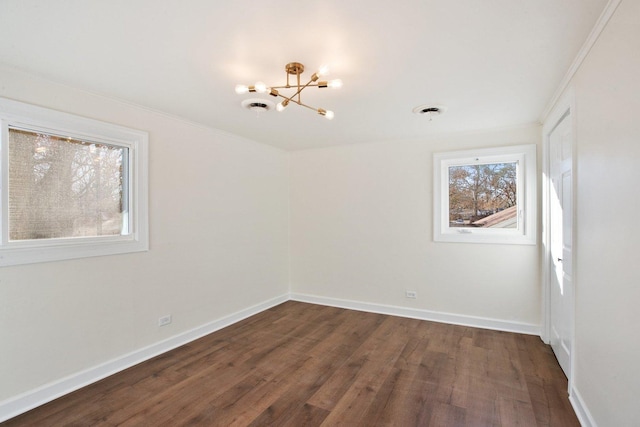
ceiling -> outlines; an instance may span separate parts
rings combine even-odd
[[[444,133],[475,131],[537,123],[605,6],[608,0],[400,0],[396,1],[280,0],[247,1],[178,0],[1,0],[0,5],[0,64],[85,90],[123,100],[288,150],[373,141],[423,138]],[[233,89],[237,83],[252,84],[259,80],[271,85],[285,83],[284,65],[293,61],[304,63],[306,78],[322,64],[330,65],[330,78],[341,78],[345,86],[338,90],[306,89],[302,101],[335,112],[332,122],[294,104],[282,113],[271,111],[259,115],[240,106],[242,100],[257,94],[237,95]],[[411,112],[414,107],[424,104],[445,105],[447,113],[431,120]]]

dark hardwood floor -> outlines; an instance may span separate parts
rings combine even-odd
[[[6,422],[5,426],[169,426],[192,425],[219,426],[335,426],[580,426],[567,397],[567,382],[550,349],[538,337],[479,329],[334,308],[290,301],[63,397]]]

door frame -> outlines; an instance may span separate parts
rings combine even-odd
[[[542,273],[541,277],[542,285],[542,313],[541,338],[548,345],[551,337],[550,324],[551,313],[550,304],[551,295],[550,290],[551,282],[550,278],[552,266],[550,262],[551,252],[550,246],[551,238],[550,229],[551,223],[550,200],[552,183],[550,177],[550,134],[568,113],[572,132],[572,228],[572,282],[573,286],[572,299],[569,303],[573,306],[573,320],[570,333],[572,347],[571,352],[570,371],[568,375],[568,392],[571,394],[575,369],[576,352],[575,333],[575,298],[577,285],[576,238],[577,187],[576,148],[576,119],[575,98],[573,88],[569,87],[544,120],[542,131],[543,140],[542,191]]]

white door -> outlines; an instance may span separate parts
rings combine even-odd
[[[568,378],[570,378],[571,356],[573,344],[574,294],[572,275],[572,217],[573,213],[572,200],[572,151],[573,141],[570,115],[566,114],[552,131],[549,138],[550,172],[551,183],[550,196],[550,281],[550,339],[552,348],[561,366]]]

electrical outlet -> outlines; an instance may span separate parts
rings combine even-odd
[[[172,318],[171,315],[165,315],[167,316],[163,316],[158,319],[158,326],[164,326],[169,324],[172,322]]]
[[[405,296],[406,298],[415,299],[417,298],[417,292],[413,290],[405,290]]]

